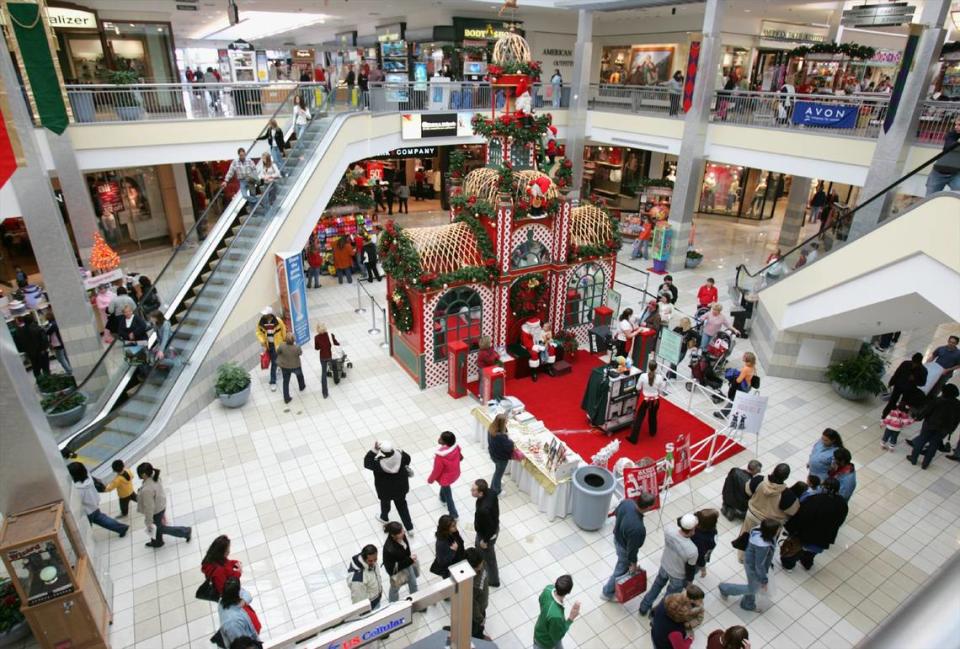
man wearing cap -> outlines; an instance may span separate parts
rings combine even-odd
[[[641,616],[648,616],[661,592],[666,585],[665,595],[681,592],[686,583],[686,565],[695,566],[698,556],[697,548],[692,540],[698,520],[694,514],[689,513],[682,516],[676,524],[670,523],[664,526],[664,544],[659,571],[655,580],[640,603],[639,612]]]
[[[276,391],[277,357],[276,347],[285,340],[286,332],[284,322],[274,315],[272,307],[266,306],[261,312],[261,316],[256,329],[256,336],[264,352],[268,353],[270,360],[270,391]]]
[[[389,521],[391,502],[395,505],[408,536],[413,537],[413,524],[406,501],[406,495],[409,491],[409,479],[411,458],[407,453],[395,448],[390,441],[375,442],[374,449],[367,452],[364,459],[364,467],[373,472],[376,492],[380,503],[380,513],[376,520],[386,525]]]
[[[645,541],[646,533],[642,514],[654,506],[655,500],[652,494],[642,491],[637,497],[623,500],[617,507],[615,511],[615,523],[613,533],[613,537],[617,558],[616,564],[613,574],[602,589],[601,597],[609,602],[613,600],[617,580],[625,574],[634,574],[637,569],[638,553]]]

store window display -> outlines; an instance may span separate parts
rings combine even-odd
[[[132,168],[88,175],[88,185],[104,238],[120,251],[138,248],[157,243],[164,244],[169,243],[168,225],[163,209],[160,185],[155,168]]]

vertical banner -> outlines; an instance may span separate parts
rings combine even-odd
[[[690,438],[688,434],[682,433],[676,437],[674,448],[674,457],[675,461],[674,470],[674,482],[678,483],[689,477],[691,460],[690,455]]]
[[[43,18],[40,5],[31,3],[8,3],[6,6],[16,39],[22,64],[25,70],[42,125],[57,135],[63,134],[68,125],[68,118],[61,85],[52,55],[47,33],[47,26]]]
[[[625,499],[637,498],[642,492],[652,493],[655,497],[654,507],[659,509],[660,503],[660,498],[658,486],[656,467],[656,463],[652,463],[647,466],[625,468],[623,472],[624,487]]]
[[[689,49],[689,53],[683,90],[682,107],[684,113],[688,112],[692,104],[692,99],[698,67],[701,44],[701,41],[691,41]]]
[[[917,24],[911,24],[907,41],[903,53],[896,80],[893,87],[883,126],[884,133],[888,132],[894,121],[902,96],[907,77],[912,71],[918,43],[923,27]]]
[[[732,430],[737,430],[752,434],[759,435],[768,402],[768,397],[762,396],[756,394],[737,391],[733,402],[729,421],[729,425]]]
[[[288,330],[294,334],[296,344],[301,345],[307,344],[311,338],[302,256],[300,252],[292,253],[276,253],[276,260],[280,297],[284,315],[284,322]]]

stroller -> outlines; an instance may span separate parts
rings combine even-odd
[[[332,377],[336,376],[338,381],[347,377],[346,368],[353,368],[353,363],[349,359],[344,349],[339,345],[334,345],[331,350],[332,358],[327,370],[327,376]]]
[[[701,356],[691,364],[692,375],[700,384],[718,392],[723,386],[723,374],[727,361],[732,353],[735,345],[734,338],[726,331],[720,331],[711,341],[706,350],[701,350]]]

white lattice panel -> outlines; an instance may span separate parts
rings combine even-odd
[[[447,358],[438,361],[434,360],[433,316],[438,303],[446,291],[440,291],[428,299],[425,305],[424,324],[426,330],[424,334],[425,344],[425,387],[430,388],[445,383],[447,379]],[[482,302],[482,318],[481,335],[493,335],[497,309],[493,290],[487,286],[474,284],[460,286],[469,286],[480,294]],[[477,371],[476,360],[476,354],[472,352],[468,354],[468,376],[476,375]]]
[[[510,248],[506,253],[508,258],[516,248],[527,240],[529,230],[533,232],[533,239],[541,244],[547,249],[552,259],[553,255],[554,245],[551,229],[542,224],[528,224],[517,229],[513,232],[510,244]]]

